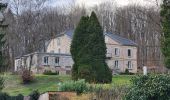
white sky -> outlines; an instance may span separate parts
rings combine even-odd
[[[61,5],[65,4],[63,5],[73,3],[73,1],[75,1],[76,4],[81,5],[83,4],[84,5],[87,7],[91,7],[102,3],[104,2],[108,2],[108,1],[116,3],[115,2],[119,5],[117,6],[122,6],[127,5],[133,3],[137,3],[143,5],[151,5],[149,4],[153,5],[157,4],[155,2],[156,0],[49,0],[49,3],[53,4],[51,6]]]

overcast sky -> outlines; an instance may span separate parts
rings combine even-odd
[[[122,6],[134,3],[137,3],[143,5],[154,5],[156,0],[49,0],[49,2],[52,6],[69,4],[75,2],[75,4],[82,5],[83,4],[87,7],[92,7],[92,6],[100,4],[104,2],[109,2],[107,1],[111,2],[115,2],[119,5]]]

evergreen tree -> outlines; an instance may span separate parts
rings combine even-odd
[[[75,79],[84,79],[89,82],[106,83],[111,82],[112,78],[112,75],[110,70],[105,61],[106,55],[106,46],[105,42],[102,28],[99,22],[95,13],[93,11],[89,19],[89,17],[82,17],[76,29],[75,30],[71,46],[71,52],[74,63],[72,70],[72,78]]]
[[[90,54],[93,73],[95,74],[95,78],[94,76],[96,82],[101,83],[106,83],[111,82],[112,78],[112,75],[110,70],[105,61],[106,57],[106,47],[103,31],[101,26],[95,13],[93,11],[92,13],[89,20],[89,26],[88,31],[90,34],[87,49],[88,47],[89,51]]]
[[[74,32],[73,38],[70,51],[71,51],[71,53],[74,63],[72,70],[72,78],[74,79],[78,79],[78,68],[79,64],[78,63],[81,57],[80,53],[79,53],[82,49],[83,47],[86,43],[86,41],[84,37],[87,37],[85,36],[87,32],[88,22],[89,17],[85,17],[83,16],[80,20],[80,21],[77,27]]]
[[[162,22],[161,20],[162,24],[162,28],[163,32],[162,39],[162,46],[161,46],[162,48],[162,52],[164,56],[164,58],[165,66],[170,69],[170,1],[168,0],[163,0],[163,3],[161,7],[161,12],[160,14],[162,18]]]
[[[4,58],[2,49],[5,43],[4,38],[5,35],[2,33],[0,33],[0,70],[3,71],[4,69]]]

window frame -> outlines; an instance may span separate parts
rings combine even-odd
[[[133,65],[132,61],[128,61],[127,66],[128,69],[133,69]]]
[[[44,61],[44,64],[48,65],[49,57],[48,56],[44,56],[43,63]]]
[[[114,48],[114,55],[117,56],[117,57],[120,56],[120,49],[116,47],[116,48]],[[116,52],[116,51],[118,51]],[[116,54],[117,53],[117,54]]]
[[[132,49],[127,49],[127,55],[129,58],[132,57]],[[130,51],[131,52],[129,52],[129,51]],[[130,56],[129,54],[130,53]]]
[[[60,60],[60,57],[55,57],[55,64],[59,64]]]
[[[114,68],[119,69],[119,62],[120,61],[116,60],[114,62]]]

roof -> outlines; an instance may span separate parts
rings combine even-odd
[[[127,46],[137,46],[137,44],[131,40],[126,38],[124,38],[115,34],[111,33],[107,32],[109,33],[103,33],[109,37],[122,45]],[[74,30],[68,30],[70,31],[65,31],[64,34],[65,34],[72,39],[74,32]]]
[[[124,38],[115,34],[111,33],[105,33],[105,35],[107,35],[109,37],[122,45],[129,46],[137,46],[137,44],[131,40],[126,38]]]
[[[29,57],[31,55],[38,54],[42,54],[50,56],[66,56],[71,57],[71,54],[69,54],[57,53],[43,52],[35,52],[28,54],[16,57],[15,58],[15,59],[19,59],[23,57]]]
[[[64,33],[72,39],[74,32],[74,30],[69,30],[65,32]]]

